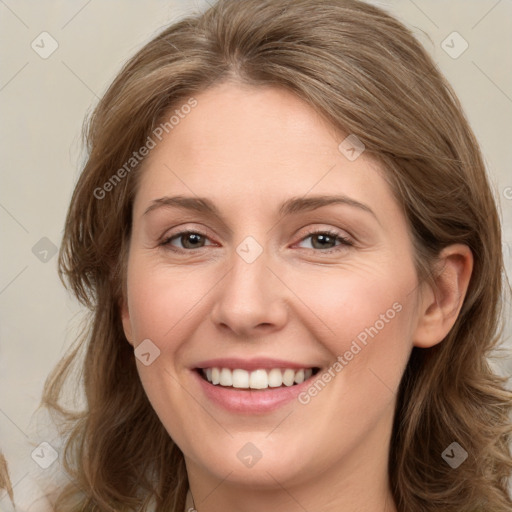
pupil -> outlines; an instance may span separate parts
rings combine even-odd
[[[201,235],[193,233],[186,235],[185,236],[185,243],[183,244],[186,248],[190,241],[191,243],[192,241],[192,245],[201,241]]]
[[[322,246],[322,242],[324,243],[326,242],[328,244],[333,242],[333,238],[329,235],[325,234],[320,234],[313,238],[314,241],[315,239],[315,238],[319,241],[321,246],[320,248],[325,248],[325,244],[324,246]]]

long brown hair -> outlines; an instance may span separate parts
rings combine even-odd
[[[156,511],[182,512],[188,484],[183,455],[166,431],[149,403],[137,373],[133,351],[123,333],[119,307],[125,293],[125,267],[131,228],[131,212],[142,164],[138,163],[113,178],[170,112],[212,85],[227,80],[250,84],[284,87],[306,101],[340,132],[355,134],[382,165],[394,193],[405,214],[414,244],[419,278],[430,279],[438,252],[451,243],[467,243],[474,255],[474,268],[467,295],[456,323],[443,342],[429,349],[414,348],[399,389],[390,450],[389,475],[398,511],[510,511],[512,503],[506,484],[512,469],[510,448],[512,395],[491,368],[487,358],[500,340],[504,283],[500,222],[479,147],[454,91],[410,31],[383,10],[357,0],[221,0],[205,12],[171,25],[141,49],[123,68],[93,112],[85,129],[88,158],[72,196],[59,257],[59,274],[79,300],[90,309],[90,322],[67,357],[60,363],[46,383],[43,402],[68,425],[64,464],[74,482],[63,489],[55,510],[128,511],[145,509],[153,498]],[[59,404],[69,376],[81,377],[87,405],[85,412],[68,411]],[[455,441],[469,454],[465,462],[454,470],[440,456]]]
[[[12,502],[14,502],[14,498],[12,486],[10,479],[7,462],[2,452],[0,452],[0,490],[6,490],[8,495]]]

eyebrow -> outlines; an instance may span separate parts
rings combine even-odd
[[[372,215],[378,220],[376,215],[372,209],[367,205],[345,195],[318,195],[307,197],[294,197],[287,200],[283,203],[279,209],[279,214],[282,216],[290,215],[305,211],[310,211],[334,204],[341,204],[357,208]],[[145,211],[143,216],[154,210],[163,207],[174,207],[188,210],[204,214],[209,214],[222,220],[222,216],[218,208],[209,199],[201,197],[175,196],[166,196],[153,200],[150,206]]]

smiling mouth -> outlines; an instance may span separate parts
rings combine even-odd
[[[200,376],[212,385],[226,388],[244,390],[259,390],[274,389],[286,387],[291,387],[302,383],[318,373],[321,368],[305,368],[297,370],[288,368],[257,369],[253,371],[249,371],[242,369],[236,369],[214,367],[210,368],[200,368],[196,369]]]

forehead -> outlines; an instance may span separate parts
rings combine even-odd
[[[224,83],[195,96],[197,105],[174,126],[151,151],[144,164],[135,206],[140,211],[150,200],[171,192],[189,195],[207,196],[222,202],[228,198],[239,206],[250,209],[253,202],[261,209],[267,204],[310,193],[341,193],[355,196],[359,199],[384,202],[392,199],[379,166],[364,153],[354,161],[349,160],[337,148],[347,135],[337,131],[309,105],[292,93],[282,88],[261,87]]]

